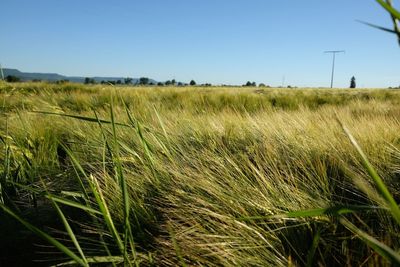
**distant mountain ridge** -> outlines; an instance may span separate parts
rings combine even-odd
[[[26,81],[37,80],[48,81],[53,82],[63,80],[68,80],[71,82],[84,83],[86,77],[74,76],[66,76],[55,73],[34,73],[22,72],[17,69],[3,68],[4,77],[7,77],[8,75],[15,76],[21,79],[21,81]],[[94,79],[98,84],[102,81],[108,81],[117,82],[119,79],[123,84],[126,77],[102,77],[99,76],[95,77],[88,77]],[[132,81],[133,84],[137,84],[139,82],[139,78],[133,78]],[[158,82],[152,79],[149,79],[149,83],[153,83],[155,84]]]

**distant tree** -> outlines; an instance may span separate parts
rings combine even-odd
[[[39,79],[33,79],[32,82],[41,82],[43,80]]]
[[[172,84],[173,83],[169,80],[168,79],[165,83],[166,86],[168,86]]]
[[[353,76],[351,79],[350,84],[350,88],[356,88],[356,78]]]
[[[127,84],[132,84],[133,80],[132,78],[128,77],[124,79],[124,83]]]
[[[252,83],[250,81],[246,81],[248,82],[243,86],[252,86]]]
[[[108,83],[107,82],[103,80],[99,83],[104,84]]]
[[[84,84],[94,84],[97,82],[92,78],[86,77],[84,80]]]
[[[193,80],[191,80],[190,83],[191,86],[195,86],[196,84],[197,83]]]
[[[252,86],[254,87],[257,86],[256,82],[252,82],[251,85]]]
[[[178,82],[177,86],[183,86],[184,84],[182,82]]]
[[[160,82],[159,83],[158,81],[157,86],[164,86],[164,83]]]
[[[9,76],[6,76],[5,80],[8,82],[20,82],[20,78],[16,76],[11,75],[7,75]]]
[[[172,79],[171,82],[172,85],[175,85],[176,84],[176,80],[174,79]]]
[[[145,77],[141,77],[139,80],[139,84],[142,85],[148,85],[149,83],[149,78]]]
[[[67,79],[64,79],[56,81],[56,84],[64,84],[69,83],[69,80]]]
[[[121,80],[117,80],[116,83],[117,84],[119,85],[123,83],[122,82]]]

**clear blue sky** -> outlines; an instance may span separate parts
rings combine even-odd
[[[331,56],[323,53],[324,50],[345,49],[346,53],[337,57],[335,87],[348,87],[351,76],[356,76],[358,86],[372,87],[400,86],[400,49],[394,35],[377,30],[356,22],[357,19],[388,27],[392,27],[390,18],[374,0],[223,0],[27,0],[1,0],[0,5],[1,36],[0,41],[0,61],[3,66],[30,72],[54,72],[66,75],[93,76],[126,76],[135,77],[146,76],[161,81],[173,78],[187,82],[193,79],[200,83],[209,82],[216,84],[242,84],[249,80],[276,86],[281,85],[283,75],[286,85],[307,86],[330,86]]]

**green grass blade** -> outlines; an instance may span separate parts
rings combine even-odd
[[[342,218],[341,220],[340,218],[340,223],[342,224],[348,229],[355,234],[362,240],[370,247],[374,250],[380,255],[388,260],[395,266],[400,266],[400,254],[396,252],[386,245],[382,243],[363,231],[358,228],[353,224],[347,220]]]
[[[50,195],[45,196],[49,199],[54,201],[55,202],[59,203],[72,207],[80,209],[87,212],[91,214],[97,214],[101,215],[102,213],[99,211],[87,206],[74,201],[69,200],[67,199],[54,196]]]
[[[107,142],[107,137],[104,129],[103,128],[101,120],[98,116],[96,111],[94,110],[93,109],[94,114],[100,128],[104,141],[110,156],[112,156],[112,151],[108,141]]]
[[[369,211],[373,210],[382,209],[381,207],[373,206],[369,206],[347,205],[337,205],[339,206],[334,206],[326,208],[322,208],[306,210],[294,211],[283,214],[274,215],[266,216],[262,216],[244,217],[239,219],[246,221],[271,219],[290,218],[303,218],[308,217],[327,216],[336,216],[353,213],[364,211]]]
[[[104,263],[118,264],[122,263],[124,259],[122,258],[124,257],[116,256],[98,256],[94,257],[89,257],[87,258],[87,262],[91,264],[99,263],[99,264],[101,263],[106,264]],[[70,266],[75,264],[75,262],[71,261],[67,262],[66,262],[54,265],[55,267],[64,266]]]
[[[86,200],[88,200],[89,199],[87,191],[83,181],[80,176],[78,172],[79,171],[88,181],[88,177],[85,171],[79,161],[75,156],[71,150],[64,145],[60,143],[60,144],[64,150],[67,154],[71,161],[73,166],[76,171],[76,177],[79,185],[82,192],[85,196]]]
[[[375,0],[385,9],[393,16],[397,19],[400,20],[400,12],[394,8],[391,4],[386,2],[382,0]]]
[[[341,123],[343,129],[347,135],[353,145],[356,149],[361,158],[363,166],[365,167],[370,176],[373,180],[376,186],[379,193],[386,201],[389,207],[394,218],[400,226],[400,209],[398,205],[392,195],[389,191],[384,182],[373,167],[357,142],[348,129]]]
[[[307,257],[307,261],[306,265],[307,267],[311,267],[315,265],[313,265],[315,254],[315,253],[317,249],[320,239],[321,236],[320,229],[319,227],[318,229],[315,235],[314,234],[312,245],[308,253]]]
[[[86,266],[89,266],[87,262],[86,258],[82,249],[73,231],[64,214],[56,202],[54,202],[50,195],[49,198],[52,202],[54,206],[55,207],[59,217],[61,220],[69,236],[75,247],[78,251],[80,255]]]
[[[124,250],[123,246],[123,243],[119,234],[115,226],[106,202],[103,195],[102,194],[101,189],[98,183],[94,177],[90,175],[90,180],[89,184],[91,188],[93,194],[95,198],[99,208],[103,216],[106,225],[110,233],[113,237],[114,241],[119,249],[122,254]]]
[[[89,122],[93,122],[97,123],[100,121],[101,123],[110,124],[113,122],[105,120],[104,119],[100,119],[89,117],[77,115],[67,114],[51,112],[41,111],[31,111],[31,113],[36,113],[40,114],[53,115],[59,116],[72,118],[80,120]],[[114,121],[114,125],[122,126],[127,127],[131,127],[131,125],[115,122]]]
[[[171,147],[169,137],[166,130],[165,126],[156,108],[155,107],[154,105],[153,108],[158,120],[163,132],[165,138],[168,144],[169,148]]]
[[[113,160],[115,163],[116,173],[118,178],[122,193],[122,198],[124,210],[124,240],[123,253],[125,261],[124,262],[125,266],[127,264],[131,265],[129,259],[128,254],[128,250],[127,252],[129,240],[133,240],[130,227],[129,215],[130,209],[130,204],[129,195],[125,178],[123,172],[122,165],[120,159],[118,142],[115,124],[115,119],[113,107],[113,100],[111,96],[110,107],[110,112],[112,129],[114,141],[115,151],[113,158]]]
[[[81,258],[68,248],[54,238],[39,229],[23,219],[8,208],[4,205],[0,203],[0,208],[6,213],[17,220],[33,233],[34,233],[54,246],[81,266],[88,266],[88,264]]]
[[[394,31],[397,35],[399,44],[400,44],[400,29],[398,23],[398,22],[400,19],[400,12],[394,8],[392,4],[392,0],[387,0],[385,1],[381,0],[377,0],[378,3],[385,9],[389,12],[391,16],[394,29]]]
[[[398,33],[394,30],[380,26],[366,22],[358,20],[358,22],[359,22],[368,26],[384,31],[391,33],[397,34]]]

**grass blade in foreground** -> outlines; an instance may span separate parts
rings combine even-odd
[[[95,257],[89,257],[87,258],[87,262],[91,264],[98,263],[105,263],[118,264],[124,262],[123,257],[117,256],[97,256]],[[71,266],[75,264],[75,262],[71,261],[67,262],[66,262],[54,265],[55,266]]]
[[[56,202],[50,197],[51,200],[53,204],[56,209],[59,216],[69,236],[74,244],[80,255],[82,260],[85,264],[85,266],[89,266],[83,251],[73,231],[64,214]]]
[[[385,199],[388,206],[389,207],[394,218],[400,226],[400,209],[398,205],[392,195],[383,181],[371,164],[361,148],[355,139],[347,128],[339,121],[343,129],[349,138],[351,142],[356,149],[358,153],[361,157],[362,163],[368,172],[371,178],[373,179],[379,193]]]
[[[77,115],[66,114],[60,113],[51,112],[41,111],[30,111],[33,113],[43,114],[50,115],[54,115],[59,116],[72,118],[84,121],[99,123],[98,122],[109,124],[113,123],[110,121],[105,120],[96,118],[88,117]],[[122,126],[127,127],[132,127],[131,125],[115,122],[114,121],[114,125]]]
[[[392,0],[386,0],[386,2],[382,0],[376,0],[386,11],[390,13],[392,19],[394,30],[394,31],[397,35],[399,44],[400,44],[400,31],[398,23],[398,20],[400,20],[400,12],[394,8],[392,4]]]
[[[39,229],[23,219],[12,211],[4,205],[0,203],[0,207],[3,211],[11,216],[17,220],[32,232],[56,247],[58,249],[66,255],[68,256],[81,266],[89,266],[87,263],[72,251],[54,238]]]
[[[127,248],[128,248],[128,242],[133,246],[133,241],[130,225],[129,217],[130,215],[130,203],[128,191],[126,181],[123,172],[123,170],[119,155],[119,149],[116,130],[115,124],[116,125],[115,121],[113,105],[113,99],[111,95],[110,104],[110,111],[112,130],[114,142],[115,155],[113,157],[113,161],[115,164],[115,172],[117,176],[122,193],[122,198],[124,210],[124,238],[123,245],[124,264],[129,264],[131,267],[131,264],[129,260]],[[132,250],[134,251],[134,249],[132,246]]]
[[[314,235],[312,245],[307,256],[307,262],[306,266],[309,267],[315,266],[313,264],[315,253],[317,249],[320,240],[321,234],[321,230],[322,229],[318,228],[317,233]]]
[[[342,205],[337,205],[339,206],[334,206],[326,208],[322,208],[306,210],[294,211],[283,214],[272,215],[268,216],[264,216],[244,217],[239,219],[246,221],[271,219],[298,218],[314,217],[321,216],[337,216],[352,213],[364,211],[370,211],[379,209],[383,209],[382,207],[372,206],[366,206],[346,205],[348,206]]]
[[[400,266],[400,254],[397,253],[392,249],[386,245],[382,243],[363,231],[358,228],[350,222],[347,220],[341,217],[340,222],[342,224],[348,229],[355,234],[373,249],[380,255],[390,261],[395,266]]]

